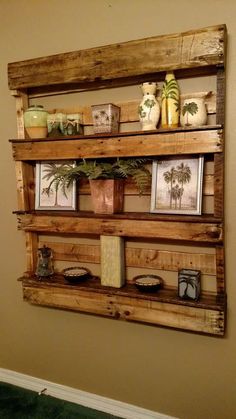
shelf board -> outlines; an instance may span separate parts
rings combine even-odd
[[[221,218],[217,218],[209,215],[203,216],[160,215],[145,213],[125,213],[109,215],[100,215],[89,212],[65,212],[53,211],[53,218],[52,211],[38,211],[36,212],[17,212],[18,224],[18,229],[30,232],[37,232],[79,234],[102,235],[112,235],[124,237],[149,238],[154,238],[171,240],[176,241],[189,241],[193,242],[218,244],[222,242],[223,234],[223,227]]]
[[[193,129],[185,128],[178,128],[172,131],[165,130],[143,131],[128,132],[115,134],[92,135],[71,137],[19,140],[13,139],[9,141],[12,143],[13,155],[15,160],[52,160],[88,158],[120,157],[141,156],[157,156],[211,153],[218,153],[223,151],[223,137],[222,128],[219,124],[218,126],[207,126]]]
[[[140,77],[155,76],[159,72],[200,68],[223,65],[225,60],[225,47],[226,25],[219,25],[181,33],[157,36],[93,48],[26,60],[8,64],[8,81],[10,89],[25,89],[33,87],[39,87],[44,88],[50,85],[55,88],[59,85],[67,85],[75,84],[81,88],[86,85],[100,82],[106,84],[120,85],[120,81]]]
[[[70,310],[99,315],[112,318],[119,319],[194,331],[204,333],[218,335],[224,335],[224,330],[226,297],[223,295],[202,295],[198,302],[187,300],[182,300],[178,298],[176,289],[163,289],[154,293],[143,293],[137,290],[134,284],[127,284],[120,289],[101,286],[99,278],[94,278],[78,285],[68,285],[61,275],[54,275],[51,280],[44,281],[40,281],[34,276],[21,278],[23,289],[23,296],[25,300],[33,304]]]

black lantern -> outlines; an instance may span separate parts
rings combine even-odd
[[[38,249],[38,258],[36,272],[36,276],[40,279],[51,276],[54,272],[52,258],[52,249],[44,245],[43,247]]]

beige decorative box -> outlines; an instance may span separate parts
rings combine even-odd
[[[119,107],[111,103],[106,103],[108,104],[91,105],[92,110],[92,114],[94,130],[94,133],[116,133],[119,131],[119,127],[120,109]]]

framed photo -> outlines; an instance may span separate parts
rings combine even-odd
[[[71,184],[69,188],[67,187],[63,190],[60,184],[58,188],[56,187],[56,183],[51,183],[54,178],[54,174],[58,167],[62,166],[75,166],[75,162],[69,161],[42,161],[37,163],[36,162],[35,187],[35,210],[76,210],[76,183],[75,181]]]
[[[156,213],[201,215],[202,197],[203,169],[204,161],[204,157],[184,157],[182,158],[168,158],[164,160],[153,162],[152,173],[151,207],[150,212]]]

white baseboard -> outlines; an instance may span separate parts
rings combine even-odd
[[[123,418],[128,419],[178,419],[160,413],[141,408],[137,406],[125,403],[76,389],[37,378],[9,370],[0,368],[0,381],[18,386],[27,389],[48,395],[87,407]]]

